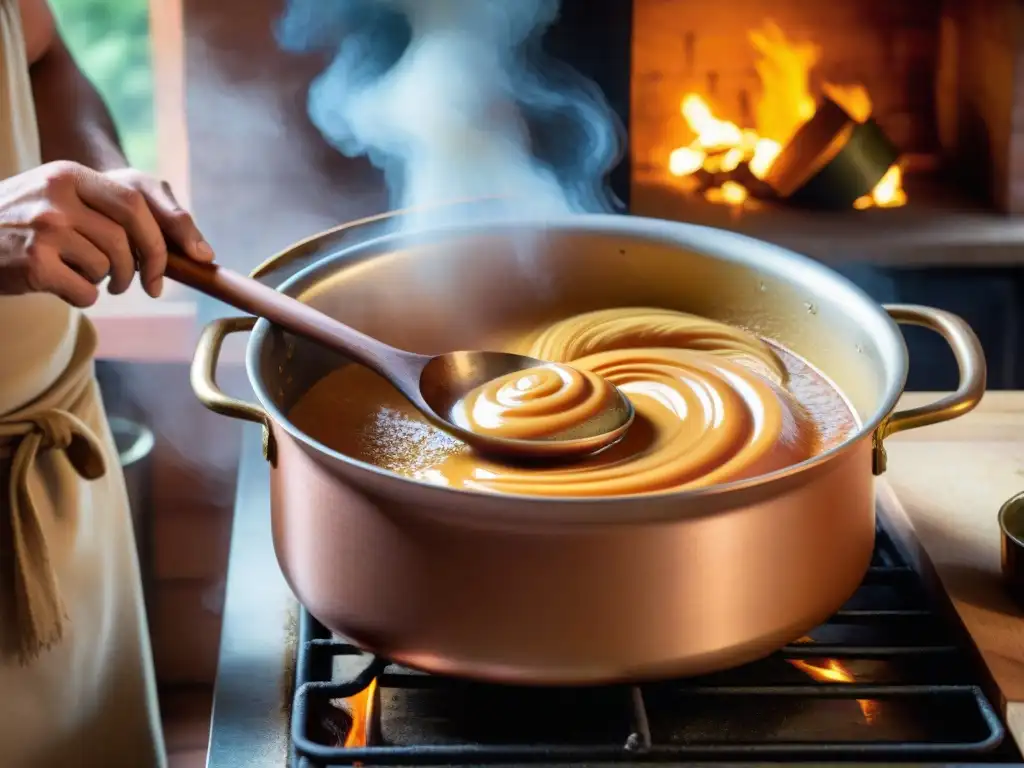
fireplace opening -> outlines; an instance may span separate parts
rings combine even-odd
[[[859,83],[821,82],[821,96],[815,99],[813,77],[823,49],[814,43],[790,40],[776,22],[769,20],[746,34],[755,57],[758,91],[753,108],[742,110],[753,126],[747,128],[719,115],[710,97],[693,90],[684,95],[678,108],[691,137],[688,142],[670,151],[664,169],[688,192],[701,194],[708,201],[727,205],[752,206],[763,200],[793,200],[815,174],[820,174],[837,161],[843,152],[857,151],[852,142],[858,136],[854,129],[873,122],[876,139],[884,144],[884,161],[873,163],[858,152],[859,186],[849,205],[858,210],[874,207],[898,207],[907,203],[898,153],[873,120],[874,106],[866,87]],[[806,204],[842,208],[846,202],[842,196],[808,195]],[[847,190],[830,190],[827,185],[849,187],[849,181],[837,178],[821,180],[826,186],[818,192],[842,192]],[[797,174],[790,186],[785,183],[787,159],[789,168]],[[749,97],[740,102],[749,106]]]
[[[731,228],[833,262],[865,261],[901,266],[965,263],[1005,265],[1017,260],[1024,233],[1024,159],[1024,126],[1016,128],[1024,107],[1024,71],[1017,62],[1024,62],[1024,15],[1013,0],[845,0],[839,3],[808,3],[795,0],[633,0],[629,122],[631,213]],[[847,161],[847,168],[801,199],[800,186],[824,168]],[[857,134],[853,160],[842,158]],[[802,141],[802,158],[785,154]]]

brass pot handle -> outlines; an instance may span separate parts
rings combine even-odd
[[[216,381],[216,369],[224,339],[232,333],[251,331],[258,318],[245,316],[219,319],[208,324],[204,329],[197,344],[190,371],[190,382],[197,399],[208,409],[220,415],[266,425],[267,415],[260,407],[229,396],[221,390]]]
[[[204,407],[217,414],[263,425],[263,456],[271,464],[275,463],[276,452],[271,430],[269,417],[261,407],[230,396],[222,391],[216,381],[216,370],[224,339],[232,333],[251,331],[257,321],[255,317],[244,316],[218,319],[208,324],[204,329],[197,344],[190,371],[190,383],[197,398]]]
[[[914,325],[930,329],[940,334],[948,343],[955,357],[959,372],[959,384],[955,391],[930,404],[893,412],[879,426],[874,435],[875,455],[875,475],[885,471],[885,453],[882,441],[892,434],[957,418],[974,409],[982,399],[986,385],[986,366],[983,348],[976,334],[963,319],[953,313],[925,306],[894,304],[883,307],[896,323]]]

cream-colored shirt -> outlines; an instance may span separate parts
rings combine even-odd
[[[53,385],[70,362],[75,346],[79,312],[52,294],[35,294],[20,296],[0,296],[0,415],[13,411],[33,400]],[[0,0],[0,178],[7,178],[41,164],[40,143],[19,9],[17,0]]]

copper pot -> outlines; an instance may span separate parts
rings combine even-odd
[[[328,231],[287,250],[259,272],[265,276],[283,262],[310,262],[279,289],[391,344],[424,353],[494,346],[510,335],[574,313],[616,306],[655,306],[689,311],[746,327],[804,356],[834,381],[856,409],[863,427],[845,443],[801,464],[755,479],[700,490],[634,498],[574,499],[502,496],[452,490],[412,481],[338,454],[299,431],[285,416],[299,396],[344,360],[253,318],[220,319],[206,328],[193,361],[193,386],[200,400],[215,412],[265,425],[265,453],[271,468],[273,533],[278,562],[297,599],[324,625],[370,651],[421,670],[495,681],[537,684],[586,684],[697,674],[744,663],[768,654],[827,619],[856,590],[869,564],[875,533],[873,479],[886,468],[883,440],[888,434],[954,418],[976,406],[985,388],[985,362],[977,338],[962,320],[943,311],[915,306],[880,307],[847,280],[817,262],[756,240],[714,229],[633,217],[593,215],[546,221],[441,227],[414,237],[385,234],[350,244],[381,218]],[[943,335],[961,367],[959,389],[927,407],[893,413],[908,371],[907,351],[896,323],[920,324]],[[227,397],[213,383],[218,353],[225,335],[249,329],[247,369],[259,406]]]

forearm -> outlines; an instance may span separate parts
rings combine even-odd
[[[110,112],[92,83],[84,76],[59,37],[46,53],[32,65],[30,70],[44,163],[59,160],[71,160],[101,171],[126,167],[127,163]]]

